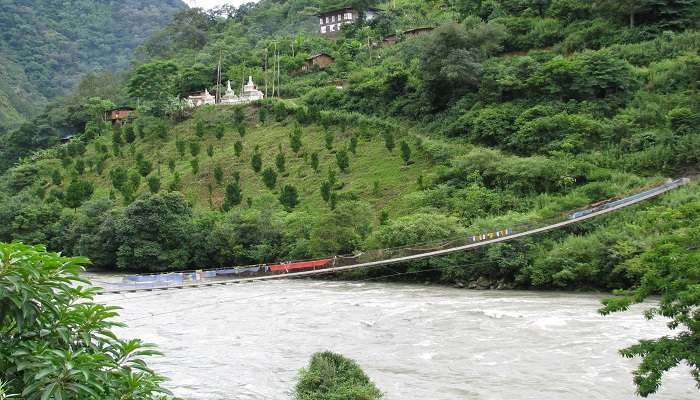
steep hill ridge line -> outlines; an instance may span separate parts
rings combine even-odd
[[[681,178],[641,193],[649,193],[640,197],[640,193],[613,202],[613,206],[582,215],[578,211],[575,218],[567,219],[561,222],[498,238],[440,250],[389,259],[309,271],[265,276],[233,279],[213,282],[157,287],[132,289],[123,289],[103,291],[98,295],[120,294],[159,291],[164,290],[200,288],[250,282],[305,277],[348,271],[363,268],[370,268],[443,256],[457,252],[479,248],[498,243],[514,240],[525,237],[532,236],[583,222],[593,218],[617,211],[659,196],[667,192],[690,183],[690,178]]]

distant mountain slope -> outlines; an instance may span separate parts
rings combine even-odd
[[[124,0],[120,1],[102,0],[79,0],[58,2],[49,0],[2,0],[0,4],[0,114],[0,125],[16,125],[20,116],[29,116],[39,111],[49,100],[66,93],[87,72],[97,70],[119,71],[127,67],[133,50],[142,43],[154,32],[159,30],[169,22],[172,14],[187,6],[180,0]]]

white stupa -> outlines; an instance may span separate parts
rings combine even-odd
[[[246,103],[264,99],[264,93],[258,90],[254,83],[253,84],[252,76],[249,76],[249,81],[244,87],[243,92],[240,97],[241,101]]]
[[[216,98],[207,91],[209,90],[205,88],[204,92],[197,93],[193,94],[188,97],[187,101],[191,107],[196,107],[209,104],[216,104]]]
[[[225,93],[221,98],[221,104],[237,104],[241,103],[241,99],[237,96],[231,86],[231,82],[230,79],[227,83],[227,88]]]

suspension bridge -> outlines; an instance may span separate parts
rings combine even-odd
[[[373,251],[356,256],[338,256],[328,259],[328,267],[298,272],[292,272],[254,276],[248,276],[217,280],[150,287],[127,287],[101,291],[99,295],[119,294],[200,288],[231,285],[257,281],[265,281],[295,278],[301,278],[349,271],[364,268],[373,268],[427,259],[475,249],[544,233],[580,223],[650,200],[689,183],[689,179],[684,178],[668,182],[650,189],[620,199],[607,201],[591,207],[568,214],[563,220],[538,227],[527,228],[519,232],[510,229],[484,235],[478,235],[451,241],[437,245],[419,247],[413,246]]]

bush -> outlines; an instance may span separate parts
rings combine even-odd
[[[273,168],[269,167],[263,171],[262,178],[265,185],[271,190],[275,188],[277,180],[277,174]]]
[[[300,400],[377,400],[383,398],[382,394],[355,362],[338,354],[327,352],[314,354],[308,368],[299,371],[299,381],[296,387],[295,399]]]
[[[84,266],[90,264],[86,258],[67,258],[48,252],[41,246],[30,247],[20,243],[0,244],[0,310],[0,330],[3,334],[0,350],[0,381],[6,382],[6,386],[0,389],[12,393],[22,393],[26,399],[51,398],[99,399],[114,400],[127,398],[150,399],[163,399],[167,391],[159,387],[164,379],[146,367],[142,358],[158,354],[151,345],[145,344],[138,339],[120,340],[112,331],[117,315],[116,308],[93,302],[97,289],[89,288],[89,283],[81,274]]]
[[[298,194],[297,190],[294,186],[290,185],[285,185],[282,189],[280,193],[279,200],[282,205],[288,210],[295,208],[298,203]]]
[[[408,216],[393,220],[389,223],[380,227],[373,235],[371,241],[384,248],[391,247],[397,247],[414,244],[425,243],[438,240],[466,236],[467,232],[456,218],[443,215],[436,213],[420,213]]]

